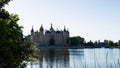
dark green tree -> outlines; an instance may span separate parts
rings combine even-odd
[[[87,42],[87,46],[90,47],[94,48],[92,47],[94,47],[94,43],[90,40],[91,41]]]
[[[118,47],[120,47],[120,40],[118,40]]]
[[[83,38],[79,36],[74,36],[76,37],[72,37],[70,38],[71,44],[72,45],[84,45],[85,41],[84,38]]]
[[[108,47],[114,47],[114,42],[110,40],[108,45],[110,46]]]
[[[22,27],[17,24],[18,19],[19,21],[18,15],[10,14],[9,13],[9,12],[4,9],[1,8],[6,4],[9,4],[7,3],[11,0],[0,0],[0,11],[1,9],[0,14],[0,56],[1,54],[0,59],[0,68],[24,68],[26,64],[26,61],[28,61],[32,58],[30,57],[36,57],[35,51],[37,51],[37,49],[30,43],[26,43],[23,37],[22,28]]]
[[[12,1],[10,0],[0,0],[0,8],[2,8],[6,5],[4,4],[8,4],[9,1]]]

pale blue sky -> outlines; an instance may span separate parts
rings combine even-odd
[[[24,27],[23,31],[24,35],[26,35],[30,34],[30,31],[33,25],[35,31],[38,30],[42,23],[45,29],[49,29],[50,27],[51,21],[53,24],[54,29],[63,29],[65,24],[66,28],[69,28],[70,34],[70,36],[76,36],[78,35],[85,38],[87,40],[85,41],[94,40],[92,41],[98,40],[102,40],[107,39],[115,41],[118,41],[120,38],[120,0],[13,0],[15,1],[11,1],[8,6],[4,7],[11,13],[18,14],[20,18],[19,22],[18,23]]]

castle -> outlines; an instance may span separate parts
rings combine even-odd
[[[44,30],[43,26],[41,24],[41,28],[40,26],[39,31],[34,32],[34,30],[32,26],[31,33],[31,42],[32,42],[37,46],[67,46],[69,43],[69,32],[70,31],[66,30],[65,25],[63,30],[54,30],[53,25],[52,27],[52,23],[51,26],[49,30]]]

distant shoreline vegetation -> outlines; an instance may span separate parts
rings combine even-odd
[[[83,48],[103,48],[101,47],[108,48],[120,48],[120,40],[117,41],[119,42],[114,42],[110,40],[105,40],[102,42],[99,40],[94,42],[90,40],[89,42],[86,42],[85,39],[79,36],[75,36],[70,38],[71,42],[70,43],[70,47],[74,47],[75,46]]]
[[[69,45],[65,46],[60,45],[60,46],[53,45],[45,46],[39,46],[39,48],[60,48],[64,49],[65,47],[65,49],[72,48],[120,48],[120,40],[117,41],[119,42],[114,42],[110,40],[105,40],[102,42],[99,40],[94,42],[90,40],[89,42],[86,42],[84,38],[79,36],[74,36],[69,38],[70,40],[70,41]],[[30,35],[26,36],[25,37],[26,41],[29,42],[30,42]]]

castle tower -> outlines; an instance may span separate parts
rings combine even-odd
[[[41,26],[39,30],[40,34],[43,34],[44,33],[44,29],[42,25]]]
[[[70,38],[69,28],[67,28],[67,44],[70,44],[70,41],[69,36]]]
[[[34,35],[34,30],[32,25],[31,34],[32,35]]]
[[[54,28],[53,30],[52,22],[51,24],[49,36],[49,44],[51,45],[55,45],[55,36],[56,34]]]
[[[64,30],[62,31],[66,32],[66,27],[64,25]]]
[[[54,31],[53,27],[52,26],[52,22],[51,25],[50,31]]]
[[[32,25],[31,34],[31,42],[34,42],[34,30]]]
[[[39,39],[39,45],[44,45],[44,29],[42,25],[41,26],[39,30],[39,37],[38,35]]]
[[[63,41],[64,45],[68,45],[69,43],[69,31],[67,31],[65,25],[64,28],[63,33],[63,37],[64,43]]]

